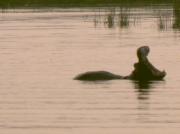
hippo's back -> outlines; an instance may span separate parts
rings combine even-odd
[[[98,80],[108,80],[117,79],[121,79],[122,77],[118,75],[116,75],[112,73],[105,71],[96,71],[92,72],[86,72],[75,77],[74,79],[77,80],[85,80],[89,81]]]

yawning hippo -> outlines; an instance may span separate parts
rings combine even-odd
[[[138,62],[134,64],[134,69],[130,75],[126,76],[122,76],[118,75],[105,71],[98,71],[86,72],[79,75],[74,78],[76,80],[84,80],[88,81],[103,80],[123,79],[140,80],[161,80],[166,76],[166,72],[165,71],[161,71],[154,67],[149,61],[147,57],[150,51],[150,48],[147,46],[143,46],[137,49],[137,56],[139,61]]]

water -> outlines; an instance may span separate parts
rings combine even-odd
[[[171,6],[155,6],[153,7],[117,8],[83,8],[61,9],[27,9],[3,10],[0,14],[0,119],[0,130],[3,134],[16,133],[42,134],[85,133],[103,134],[122,133],[135,133],[139,134],[144,133],[149,134],[153,132],[158,133],[162,132],[166,134],[172,133],[175,134],[180,130],[180,75],[179,71],[180,65],[180,11]],[[137,61],[136,54],[136,49],[141,45],[146,45],[150,46],[151,50],[149,58],[155,66],[167,72],[167,76],[164,81],[153,81],[146,83],[140,83],[128,80],[115,80],[109,81],[87,82],[76,81],[72,79],[78,74],[87,71],[104,70],[123,75],[129,74],[133,69],[133,64]]]

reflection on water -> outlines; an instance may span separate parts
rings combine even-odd
[[[137,99],[142,100],[150,99],[149,98],[149,94],[151,90],[153,87],[154,82],[152,81],[132,81],[133,85],[134,83],[134,88],[137,89],[138,95],[137,94]]]
[[[173,28],[179,30],[180,30],[180,6],[174,6],[173,15],[174,15],[174,19]]]
[[[164,84],[164,82],[162,81],[132,81],[133,85],[134,83],[134,88],[138,90],[135,90],[136,94],[137,94],[138,106],[139,111],[138,112],[137,122],[144,123],[152,122],[150,121],[152,120],[151,117],[152,116],[151,113],[148,111],[152,111],[150,110],[151,108],[151,98],[152,100],[151,95],[152,97],[151,93],[153,89],[158,88],[155,86],[158,86],[160,84]]]
[[[137,89],[138,95],[138,97],[137,98],[141,100],[142,98],[142,100],[149,99],[149,95],[152,89],[156,87],[154,86],[156,86],[161,83],[161,85],[163,81],[132,81],[133,84],[135,89]]]
[[[119,15],[119,24],[121,28],[124,28],[125,26],[125,28],[129,26],[129,21],[128,14],[126,13],[120,12]],[[127,11],[126,10],[126,12],[127,12]]]
[[[139,89],[140,92],[142,91],[143,92],[143,91],[148,91],[148,90],[146,90],[146,89],[150,89],[153,88],[154,81],[133,81],[134,84],[134,87],[135,89]],[[144,90],[145,89],[145,90]]]
[[[129,16],[130,14],[129,9],[124,8],[117,11],[117,8],[113,8],[115,9],[110,9],[110,10],[105,12],[108,12],[103,15],[101,14],[101,10],[97,15],[96,13],[94,21],[95,27],[99,24],[104,24],[105,27],[112,28],[120,27],[121,28],[128,28],[130,19]]]
[[[137,98],[141,100],[144,100],[149,99],[150,89],[140,89],[138,90],[139,94],[138,92],[138,97]]]
[[[117,15],[115,10],[116,9],[112,10],[111,9],[110,13],[108,13],[106,18],[104,22],[105,26],[107,26],[109,28],[113,28],[117,26],[119,26],[121,28],[125,28],[129,26],[128,10],[125,10],[125,11],[121,9],[120,12],[119,11]]]
[[[158,21],[158,26],[159,30],[163,30],[161,31],[166,30],[167,30],[172,27],[172,23],[173,25],[172,20],[172,16],[167,13],[160,13],[158,17],[159,18]]]
[[[174,6],[172,10],[170,6],[169,9],[150,9],[151,12],[152,10],[152,14],[148,14],[150,13],[145,11],[147,10],[142,11],[138,11],[138,9],[124,8],[116,8],[112,9],[112,7],[109,11],[107,10],[105,14],[101,14],[102,12],[100,11],[95,15],[94,22],[95,27],[97,27],[99,23],[100,25],[104,23],[105,27],[111,28],[115,28],[118,27],[122,29],[123,28],[128,28],[132,26],[136,25],[140,22],[141,22],[144,15],[152,15],[156,17],[157,19],[157,26],[159,30],[167,30],[173,28],[176,30],[179,30],[180,28],[180,13],[179,6]]]
[[[107,21],[104,23],[107,24],[109,28],[113,28],[114,26],[114,14],[108,14],[107,17]]]

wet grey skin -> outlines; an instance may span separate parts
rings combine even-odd
[[[104,80],[123,79],[138,80],[142,81],[149,80],[161,80],[166,76],[166,72],[165,71],[161,71],[159,70],[151,64],[147,57],[150,51],[150,48],[147,46],[143,46],[139,48],[138,47],[137,52],[138,62],[134,64],[134,69],[130,75],[124,76],[119,75],[115,74],[105,71],[93,71],[87,72],[80,74],[73,79],[78,80],[91,81]]]

